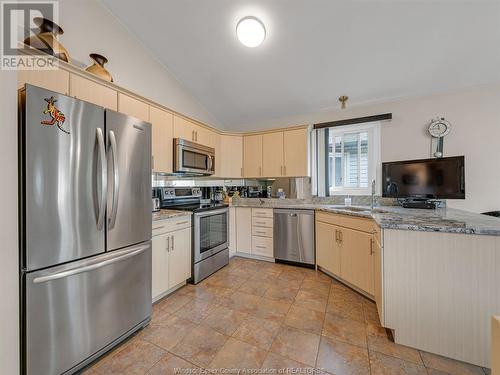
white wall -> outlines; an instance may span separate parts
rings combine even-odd
[[[152,56],[127,30],[119,20],[98,0],[65,0],[59,2],[59,22],[65,33],[59,38],[72,58],[89,65],[92,63],[88,55],[93,52],[101,54],[107,57],[109,61],[106,67],[112,75],[115,83],[123,87],[202,122],[217,127],[218,123],[212,114],[208,111],[169,73],[167,69],[156,60]],[[137,11],[144,11],[138,3]],[[161,25],[158,25],[158,31],[161,32]],[[168,48],[167,45],[160,48]]]
[[[16,72],[0,71],[0,103],[1,125],[0,148],[1,152],[0,163],[0,168],[2,179],[0,186],[0,244],[0,299],[1,303],[0,314],[0,374],[19,374],[19,334],[18,276],[17,191],[17,86]]]
[[[394,115],[392,121],[381,123],[381,161],[390,161],[430,157],[430,145],[431,139],[427,131],[430,120],[438,116],[445,117],[452,125],[452,132],[444,139],[444,156],[466,155],[466,200],[448,200],[448,206],[476,212],[500,209],[500,85],[487,87],[478,87],[451,92],[361,105],[351,106],[344,110],[340,109],[270,121],[248,126],[247,130],[282,127],[294,124],[310,124],[390,112]]]

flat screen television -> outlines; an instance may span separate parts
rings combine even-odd
[[[439,199],[465,199],[465,160],[464,156],[390,162],[382,163],[383,197],[408,198]]]

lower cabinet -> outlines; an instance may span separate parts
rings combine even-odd
[[[251,208],[243,207],[236,207],[236,246],[237,252],[251,254],[252,250],[252,213]]]
[[[340,269],[341,262],[340,245],[337,239],[338,229],[339,227],[324,222],[316,221],[316,255],[317,265],[336,276],[340,276]]]
[[[340,278],[359,289],[373,296],[377,294],[381,297],[382,292],[381,279],[381,264],[376,264],[376,257],[381,255],[381,247],[377,240],[375,224],[367,219],[320,212],[316,217],[316,247],[317,265],[323,269]]]
[[[176,286],[183,283],[191,277],[191,229],[190,222],[183,220],[167,220],[156,222],[153,227],[152,248],[152,296],[154,302],[162,297],[170,290]]]
[[[340,229],[341,253],[340,275],[343,279],[364,291],[372,295],[374,294],[373,261],[373,238],[372,234],[362,232],[345,228]]]
[[[373,245],[373,268],[374,290],[374,295],[377,308],[381,324],[384,326],[385,318],[384,314],[383,301],[383,284],[382,272],[383,268],[382,259],[382,248],[380,243],[374,238]]]

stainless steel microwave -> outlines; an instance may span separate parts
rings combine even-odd
[[[179,138],[174,138],[174,173],[179,173],[199,175],[210,175],[214,174],[215,168],[215,149]]]

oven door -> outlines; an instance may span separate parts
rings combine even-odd
[[[194,248],[194,263],[197,263],[223,250],[228,248],[228,237],[229,233],[228,228],[228,208],[224,208],[220,209],[212,210],[194,214]]]
[[[175,145],[174,156],[174,173],[189,173],[207,175],[212,175],[214,172],[215,161],[214,152],[210,148],[199,145],[196,145],[191,142],[180,140],[180,142]]]

